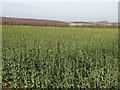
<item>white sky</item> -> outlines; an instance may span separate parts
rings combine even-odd
[[[106,21],[117,22],[118,20],[118,0],[5,0],[3,1],[2,2],[2,16],[13,17],[30,18],[50,19],[55,20],[72,21]]]
[[[1,0],[1,2],[116,2],[120,1],[120,0]]]

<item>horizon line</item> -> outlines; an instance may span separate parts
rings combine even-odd
[[[0,16],[0,18],[11,18],[24,19],[28,19],[41,20],[48,20],[57,21],[68,22],[72,22],[70,23],[75,22],[91,22],[95,23],[100,22],[105,22],[112,23],[116,23],[120,22],[120,21],[109,21],[103,20],[99,21],[101,20],[97,21],[86,21],[80,20],[76,20],[72,21],[74,20],[70,21],[63,20],[53,19],[42,18],[38,18],[28,17],[21,17],[9,16]]]

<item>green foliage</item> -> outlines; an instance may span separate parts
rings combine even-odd
[[[3,56],[2,54],[3,62],[3,86],[5,86],[9,84],[10,87],[21,87],[28,88],[26,87],[33,88],[31,87],[37,88],[35,87],[46,88],[72,88],[70,87],[77,88],[118,88],[118,42],[117,29],[97,28],[82,28],[58,27],[54,27],[20,26],[13,26],[5,25],[7,26],[3,26],[3,43],[2,47]]]

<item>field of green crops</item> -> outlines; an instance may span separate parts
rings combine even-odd
[[[27,26],[13,26],[7,25],[2,27],[3,28],[2,37],[2,50],[3,66],[2,79],[3,85],[4,87],[8,87],[35,88],[118,88],[118,33],[117,29],[107,28],[90,28],[56,27],[49,27]]]

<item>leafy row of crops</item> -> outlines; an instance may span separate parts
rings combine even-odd
[[[6,86],[10,87],[33,88],[31,87],[38,88],[72,88],[70,87],[77,88],[118,88],[118,42],[117,29],[97,28],[72,28],[68,27],[64,28],[60,27],[49,27],[17,26],[13,26],[5,25],[7,26],[3,26],[3,43],[2,47],[3,69],[3,86],[6,87]]]

